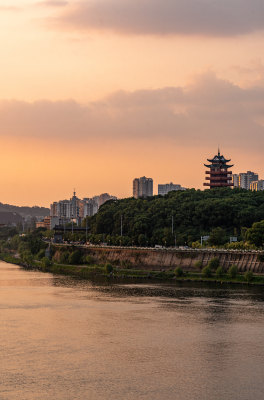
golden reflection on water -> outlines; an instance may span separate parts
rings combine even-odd
[[[186,285],[105,285],[42,273],[25,271],[9,264],[0,263],[0,310],[1,314],[0,347],[1,362],[0,367],[0,400],[35,400],[56,399],[128,400],[132,399],[157,400],[194,400],[199,399],[224,400],[262,400],[264,388],[262,367],[264,356],[263,343],[264,313],[263,290],[240,287],[226,288]]]

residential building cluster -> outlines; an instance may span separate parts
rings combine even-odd
[[[264,180],[259,180],[259,176],[256,172],[248,171],[246,172],[232,175],[233,185],[234,187],[238,187],[243,189],[255,191],[259,191],[264,190]]]
[[[107,200],[117,200],[117,197],[109,195],[108,193],[104,193],[100,195],[91,198],[87,198],[79,199],[76,195],[75,190],[71,199],[61,200],[57,202],[53,202],[50,206],[50,216],[43,219],[44,220],[36,222],[36,227],[43,227],[47,229],[52,229],[56,226],[54,225],[65,224],[73,221],[79,225],[84,217],[95,215],[98,211],[100,206],[104,204]]]
[[[104,193],[98,196],[95,196],[91,198],[87,198],[79,199],[76,195],[75,190],[72,197],[70,200],[63,200],[56,202],[52,203],[50,209],[50,217],[58,217],[61,219],[72,220],[72,219],[76,220],[81,219],[86,217],[95,215],[98,211],[99,207],[109,200],[117,200],[117,197],[107,194],[109,193]]]
[[[145,198],[151,196],[153,196],[153,179],[144,176],[139,178],[135,178],[133,181],[133,197],[136,198]],[[187,190],[179,184],[175,184],[171,183],[165,184],[158,184],[158,195],[165,195],[172,191],[183,190]]]

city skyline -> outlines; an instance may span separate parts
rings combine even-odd
[[[131,180],[138,176],[152,176],[155,182],[178,182],[184,187],[202,188],[204,173],[202,162],[219,144],[222,152],[235,161],[234,172],[252,170],[261,172],[263,168],[262,151],[264,134],[263,121],[264,76],[263,47],[263,9],[258,1],[240,0],[240,8],[235,0],[213,2],[191,0],[187,3],[182,0],[143,0],[140,5],[130,0],[97,1],[52,1],[12,0],[8,2],[0,0],[0,19],[2,30],[0,34],[1,64],[0,132],[1,142],[0,181],[2,202],[24,205],[49,205],[53,198],[66,198],[72,187],[76,186],[81,196],[91,196],[95,193],[108,192],[121,198],[131,196]]]

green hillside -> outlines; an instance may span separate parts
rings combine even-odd
[[[214,228],[222,228],[222,236],[237,235],[240,241],[245,227],[251,227],[254,222],[264,220],[264,192],[255,192],[239,189],[219,188],[205,191],[192,189],[184,191],[172,192],[163,197],[156,196],[145,199],[138,199],[130,198],[117,201],[109,201],[102,206],[97,214],[88,221],[91,234],[103,235],[104,241],[114,241],[110,237],[116,236],[116,241],[121,232],[121,214],[123,223],[123,240],[124,244],[156,245],[154,244],[175,245],[175,233],[178,246],[188,244],[200,239],[201,235],[209,235]],[[172,216],[173,218],[173,233],[172,235]]]

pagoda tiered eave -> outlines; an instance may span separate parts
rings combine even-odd
[[[230,187],[234,186],[233,183],[226,183],[220,182],[216,183],[212,182],[208,183],[207,182],[202,184],[204,185],[202,186],[209,186],[210,188],[215,187]]]
[[[223,174],[232,175],[232,171],[228,171],[224,169],[219,169],[221,170],[215,170],[205,171],[205,174],[214,175],[221,175]]]
[[[205,167],[210,168],[219,168],[219,165],[215,164],[204,164]],[[235,165],[228,165],[224,164],[220,167],[223,169],[225,169],[233,167]]]

